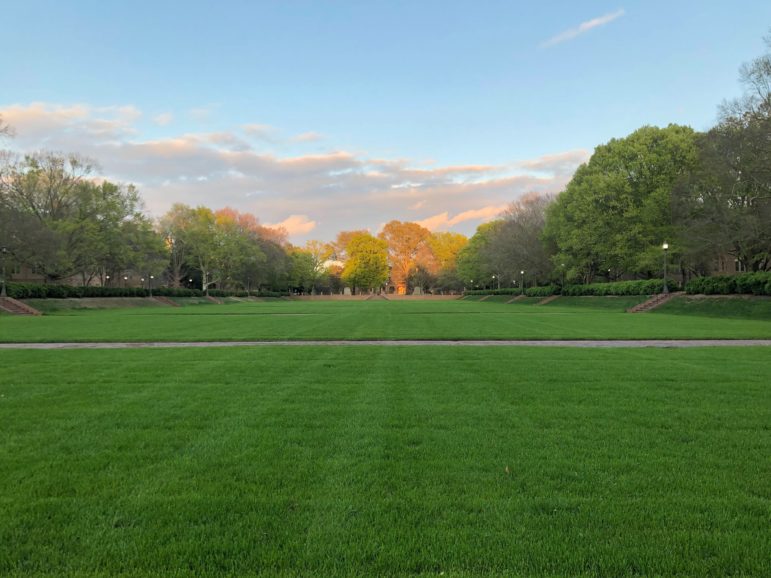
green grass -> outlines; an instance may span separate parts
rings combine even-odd
[[[346,346],[342,347],[89,351],[0,351],[0,576],[211,576],[224,575],[307,576],[763,576],[768,572],[771,461],[771,406],[767,403],[771,360],[767,349],[603,350]]]
[[[591,309],[621,312],[624,312],[638,304],[647,300],[650,296],[583,296],[575,297],[569,296],[561,297],[545,305],[546,307]]]
[[[658,313],[725,318],[734,318],[757,319],[771,321],[771,297],[751,297],[747,296],[737,297],[694,297],[686,296],[673,299],[653,311]]]
[[[141,307],[151,308],[156,307],[163,307],[163,305],[152,300],[144,298],[118,297],[116,298],[75,298],[53,299],[24,299],[24,303],[46,314],[51,314],[61,312],[69,312],[77,310],[102,309],[123,309]]]
[[[509,304],[465,301],[314,301],[294,301],[282,300],[188,307],[154,307],[92,311],[62,311],[36,318],[4,316],[0,322],[0,342],[79,341],[204,341],[209,340],[420,339],[596,339],[771,338],[771,317],[748,319],[660,313],[626,314],[626,298],[574,298],[563,302],[559,299],[545,306],[535,306],[518,302]]]

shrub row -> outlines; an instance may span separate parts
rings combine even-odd
[[[623,281],[606,283],[595,283],[583,285],[567,285],[562,288],[561,294],[568,296],[614,296],[637,295],[651,295],[663,292],[664,283],[662,279],[650,279],[646,280]],[[668,280],[667,284],[670,290],[675,290],[680,288],[673,280]]]
[[[560,287],[557,285],[547,285],[545,286],[533,287],[525,289],[525,295],[529,297],[547,297],[561,293],[560,292]]]
[[[740,294],[771,295],[771,272],[756,272],[729,276],[699,277],[688,282],[685,287],[686,292],[690,294],[705,294],[709,295],[720,294]]]
[[[88,286],[47,285],[26,283],[8,283],[7,292],[9,296],[17,299],[34,298],[73,298],[96,297],[144,297],[148,295],[148,291],[143,288],[127,287],[129,288]]]
[[[464,294],[467,295],[519,295],[522,291],[518,288],[502,288],[499,289],[466,290]]]
[[[645,280],[625,281],[606,283],[598,283],[583,285],[566,285],[562,288],[558,285],[549,285],[529,288],[525,289],[525,295],[533,297],[545,297],[557,294],[569,296],[612,296],[635,295],[651,295],[663,292],[663,279],[657,279]],[[503,289],[480,290],[469,290],[464,293],[467,295],[517,295],[521,293],[520,288],[501,288]],[[677,283],[669,279],[668,285],[671,290],[678,289]]]
[[[52,285],[25,283],[9,283],[6,288],[9,296],[18,299],[41,298],[39,299],[109,297],[147,297],[151,294],[147,288],[129,287],[124,288],[118,287],[84,286]],[[201,289],[157,287],[152,290],[153,296],[176,297],[200,297],[205,294]],[[208,294],[215,297],[227,297],[231,296],[246,297],[250,294],[245,291],[228,291],[211,289]],[[286,292],[278,292],[266,290],[252,291],[252,295],[267,297],[278,297],[286,295]]]

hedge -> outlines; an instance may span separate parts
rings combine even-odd
[[[133,287],[116,287],[52,285],[25,283],[7,283],[7,292],[9,296],[17,299],[42,298],[54,299],[59,298],[123,297],[150,297],[150,292],[147,288]],[[206,294],[201,289],[157,287],[152,290],[153,296],[176,297],[200,297]],[[246,297],[250,294],[245,291],[229,291],[210,289],[208,294],[215,297],[227,297],[231,296]],[[275,297],[287,295],[287,292],[262,291],[256,292],[252,290],[251,295]]]
[[[664,283],[662,279],[651,279],[647,280],[624,281],[605,283],[597,283],[582,285],[566,285],[561,292],[562,295],[571,296],[614,296],[637,295],[651,295],[663,292],[663,287]],[[679,289],[678,283],[668,279],[667,285],[670,290],[674,290]]]
[[[561,288],[557,285],[551,285],[527,288],[524,294],[531,297],[546,297],[552,295],[581,296],[612,296],[635,295],[651,295],[663,292],[663,279],[651,279],[649,280],[624,281],[607,283],[598,283],[583,285],[567,285]],[[469,290],[464,293],[467,295],[519,295],[522,290],[518,288],[506,288],[502,289],[482,290]],[[668,280],[668,287],[673,290],[680,288],[674,281]]]
[[[688,294],[704,294],[708,295],[731,294],[771,295],[771,272],[756,272],[728,276],[700,277],[689,281],[684,288]]]
[[[560,294],[560,287],[557,285],[547,285],[543,286],[533,287],[525,289],[525,295],[529,297],[548,297],[554,295]]]

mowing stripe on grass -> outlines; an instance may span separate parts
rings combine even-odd
[[[745,340],[359,340],[251,341],[174,342],[74,342],[52,343],[0,343],[0,349],[34,349],[39,350],[62,349],[103,349],[172,348],[241,347],[268,346],[473,346],[548,347],[611,348],[683,348],[706,347],[771,347],[771,340],[754,340]]]

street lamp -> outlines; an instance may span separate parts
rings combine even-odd
[[[123,275],[125,276],[123,277],[124,283],[124,289],[127,286],[128,276]]]
[[[154,275],[150,275],[149,278],[149,296],[152,297],[152,282],[154,278]]]
[[[524,277],[525,271],[523,270],[520,271],[521,279],[521,295],[524,295]]]
[[[110,276],[111,275],[105,275],[105,286],[109,286]]]
[[[663,242],[662,248],[664,253],[664,274],[663,293],[667,294],[669,291],[667,283],[667,270],[668,252],[669,246],[667,242]]]
[[[561,286],[561,294],[564,290],[565,282],[565,264],[561,262],[562,283]]]
[[[492,280],[494,285],[495,284],[497,277],[496,275],[492,275]],[[497,288],[500,289],[500,283],[498,280],[498,284]]]
[[[7,247],[1,247],[0,251],[2,254],[2,282],[0,290],[0,297],[7,298],[6,281],[6,259],[8,251]]]

